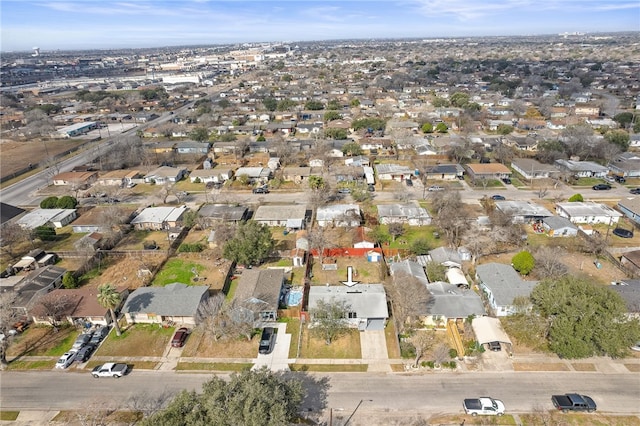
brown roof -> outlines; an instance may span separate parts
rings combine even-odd
[[[633,251],[627,252],[622,255],[624,257],[630,262],[636,266],[636,267],[640,267],[640,250],[635,250]]]
[[[96,287],[90,287],[87,286],[75,289],[58,289],[51,291],[51,294],[61,294],[68,298],[73,299],[76,303],[75,309],[71,312],[66,314],[77,318],[82,317],[88,317],[105,316],[108,310],[100,305],[97,298],[98,291]],[[126,287],[121,287],[117,290],[122,294],[126,289]]]
[[[57,180],[72,181],[72,180],[79,181],[86,181],[90,179],[98,173],[96,172],[63,172],[53,176],[53,180]]]
[[[499,163],[490,163],[486,164],[468,164],[467,167],[475,174],[480,174],[501,173],[511,173],[510,169],[504,165]]]

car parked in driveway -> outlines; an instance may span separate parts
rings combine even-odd
[[[180,327],[175,333],[172,339],[171,344],[172,347],[180,348],[180,347],[184,346],[186,340],[189,334],[189,330],[185,327]]]
[[[597,184],[592,187],[593,190],[609,190],[612,188],[611,185],[603,183],[601,184]]]
[[[89,343],[92,337],[92,333],[84,333],[79,335],[77,339],[75,341],[72,347],[72,350],[76,350],[76,351],[80,349],[84,346]]]
[[[83,363],[87,361],[91,356],[97,347],[89,343],[80,349],[77,353],[74,362],[81,363]]]
[[[65,369],[69,367],[73,362],[76,356],[76,352],[75,351],[71,351],[63,354],[58,360],[54,366],[58,369]]]
[[[109,326],[101,326],[94,332],[89,343],[94,345],[96,346],[100,344],[108,334],[110,329]]]
[[[428,188],[428,191],[432,192],[437,191],[444,191],[445,188],[437,185],[433,185]]]
[[[276,329],[273,327],[265,327],[262,333],[259,346],[259,354],[268,354],[272,352],[275,344],[276,336]]]
[[[503,177],[502,182],[506,184],[511,184],[512,182],[510,178],[504,178]]]

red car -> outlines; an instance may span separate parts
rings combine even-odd
[[[189,333],[188,329],[184,327],[182,327],[176,331],[171,342],[171,346],[174,347],[183,347],[186,340]]]

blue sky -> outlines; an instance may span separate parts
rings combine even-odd
[[[199,0],[161,1],[135,0],[123,1],[101,0],[0,0],[0,50],[5,51],[28,50],[37,45],[41,50],[140,47],[153,47],[202,44],[220,44],[240,42],[316,40],[351,38],[439,37],[554,34],[564,32],[591,32],[640,31],[640,0],[482,0],[324,1],[243,1]]]

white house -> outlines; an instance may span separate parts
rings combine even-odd
[[[410,203],[399,204],[377,205],[379,222],[383,224],[398,223],[407,224],[413,226],[422,226],[431,224],[431,218],[427,211],[416,202],[408,202]]]
[[[316,214],[316,220],[319,226],[323,227],[327,226],[348,227],[355,227],[360,225],[361,221],[361,214],[359,206],[356,204],[336,204],[338,205],[333,205],[318,207]]]
[[[599,223],[611,225],[617,223],[623,214],[603,204],[591,202],[563,202],[556,204],[556,213],[560,216],[568,219],[574,223],[598,224]]]
[[[533,288],[537,285],[537,281],[524,281],[517,272],[509,265],[497,263],[480,264],[476,269],[476,277],[479,287],[486,296],[490,306],[498,317],[511,315],[517,313],[518,309],[515,303],[517,299],[529,297]]]

